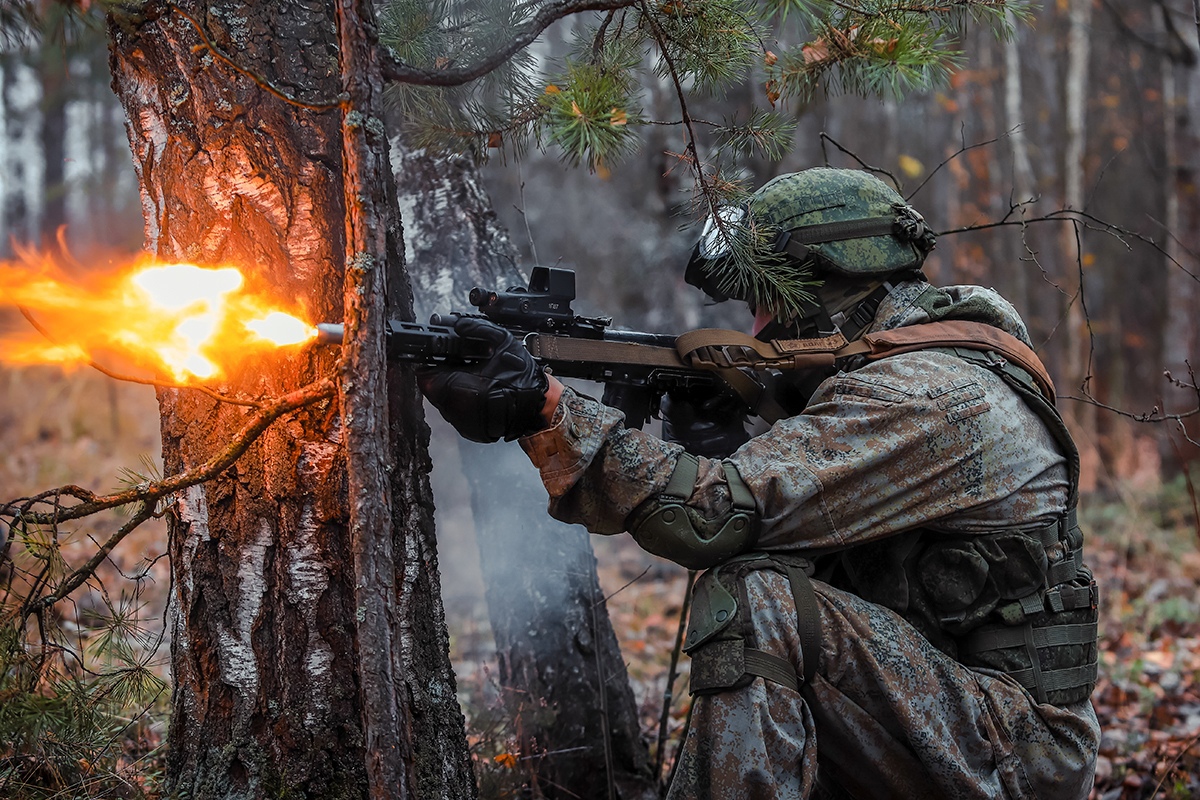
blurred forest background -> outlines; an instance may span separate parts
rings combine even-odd
[[[795,121],[791,147],[779,161],[747,159],[736,166],[755,187],[777,174],[822,164],[875,167],[891,175],[941,235],[926,270],[932,282],[993,285],[1017,305],[1055,379],[1086,461],[1085,511],[1093,540],[1090,557],[1104,585],[1104,663],[1096,702],[1107,727],[1096,797],[1200,796],[1200,617],[1196,462],[1200,452],[1194,366],[1200,353],[1200,71],[1192,3],[1136,0],[1049,1],[1006,43],[985,30],[968,31],[961,44],[966,64],[946,86],[891,102],[835,95],[779,107]],[[638,152],[594,171],[566,166],[555,150],[491,148],[484,174],[497,211],[529,265],[561,264],[578,270],[579,312],[611,314],[623,327],[673,333],[700,326],[742,327],[741,309],[709,306],[681,278],[698,222],[688,215],[692,176],[678,156],[685,146],[679,126],[649,125]],[[141,209],[120,107],[111,91],[103,29],[67,24],[38,42],[10,34],[0,43],[0,257],[11,257],[13,243],[53,241],[61,228],[82,269],[104,267],[88,254],[141,249]],[[120,482],[123,470],[152,471],[158,448],[157,407],[152,389],[119,384],[98,374],[0,366],[0,494],[4,500],[67,482],[104,490]],[[471,518],[448,429],[431,420],[435,430],[435,482],[446,599],[462,692],[477,742],[487,736],[489,640]],[[656,719],[685,578],[683,572],[617,540],[596,542],[602,581],[649,727]],[[113,554],[109,580],[144,570],[153,577],[127,605],[147,653],[158,645],[167,581],[160,527],[150,527]],[[766,99],[761,76],[752,75],[739,90],[699,100],[690,111],[700,119],[730,117]],[[130,775],[151,769],[163,719],[152,709],[129,731]],[[673,91],[665,80],[641,87],[645,113],[656,120],[678,117]],[[569,20],[551,29],[538,46],[562,52],[572,39]],[[75,533],[81,542],[101,531],[106,520],[90,520]],[[2,310],[0,326],[25,324],[16,314]],[[77,600],[77,614],[89,613],[87,595]]]

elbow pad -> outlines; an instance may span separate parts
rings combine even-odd
[[[721,563],[751,548],[758,538],[759,521],[753,496],[732,463],[726,460],[722,465],[732,498],[732,505],[727,511],[713,519],[707,519],[696,509],[685,504],[694,490],[698,472],[698,461],[695,456],[685,453],[679,457],[676,468],[662,494],[645,502],[630,517],[629,531],[643,549],[693,570],[706,569]]]

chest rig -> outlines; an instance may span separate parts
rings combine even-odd
[[[757,676],[791,687],[803,685],[816,668],[820,641],[809,574],[897,612],[937,647],[968,667],[997,670],[1016,680],[1040,702],[1064,705],[1087,699],[1097,677],[1098,589],[1082,557],[1082,534],[1077,523],[1079,453],[1054,405],[1054,388],[1041,363],[1029,348],[999,329],[976,323],[955,322],[913,326],[888,332],[886,337],[843,348],[838,357],[856,356],[860,363],[905,352],[932,350],[950,354],[995,373],[1027,403],[1051,433],[1067,461],[1069,492],[1065,513],[1048,525],[1007,529],[978,535],[949,534],[921,528],[820,558],[815,566],[800,558],[747,552],[707,572],[697,581],[685,650],[693,657],[692,693],[713,693],[744,685]],[[754,647],[752,628],[745,612],[743,576],[747,570],[767,568],[787,574],[798,611],[803,656],[803,676],[781,659],[764,657]]]

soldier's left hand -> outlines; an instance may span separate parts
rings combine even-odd
[[[502,438],[509,441],[545,428],[548,422],[543,415],[549,383],[543,369],[509,331],[486,320],[462,316],[453,328],[458,335],[486,342],[492,355],[488,360],[475,364],[427,369],[418,372],[418,383],[423,393],[460,435],[473,441],[489,443]]]

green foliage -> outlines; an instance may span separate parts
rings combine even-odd
[[[532,58],[524,48],[508,59],[496,57],[517,34],[531,30],[540,6],[505,0],[465,3],[460,0],[390,0],[382,9],[381,36],[401,62],[435,71],[472,65],[494,66],[484,78],[457,88],[397,84],[390,89],[393,106],[411,145],[472,152],[480,157],[502,146],[519,151],[533,141],[556,144],[565,161],[599,171],[628,152],[636,143],[635,128],[654,122],[639,113],[639,87],[665,83],[677,90],[688,146],[684,157],[696,174],[699,191],[709,194],[708,206],[717,195],[711,180],[723,156],[753,151],[775,160],[783,154],[790,131],[786,116],[774,108],[783,101],[805,103],[819,91],[893,97],[939,85],[964,61],[955,43],[969,24],[983,24],[1003,37],[1033,12],[1031,0],[955,0],[934,4],[898,0],[763,0],[635,0],[576,26],[576,48],[563,66]],[[749,78],[766,87],[760,100],[773,110],[754,109],[742,125],[701,121],[686,112],[690,95],[716,94]],[[701,157],[700,147],[712,147],[712,156]]]
[[[504,141],[517,145],[523,144],[522,134],[530,132],[543,111],[536,101],[544,83],[536,77],[535,58],[523,48],[477,81],[450,87],[394,83],[387,87],[387,102],[410,146],[457,152],[469,152],[481,158]],[[484,7],[443,0],[393,0],[379,9],[380,41],[403,63],[432,70],[470,66],[506,45],[508,33],[527,21],[535,7],[505,0]]]
[[[714,129],[721,150],[726,150],[749,156],[758,155],[773,161],[780,159],[786,151],[795,129],[795,123],[793,119],[773,111],[755,110],[749,120],[742,125],[733,120],[727,120],[720,126]]]
[[[590,171],[603,168],[606,161],[612,161],[634,147],[636,143],[629,124],[639,122],[638,113],[630,111],[633,101],[626,75],[597,65],[584,63],[568,63],[566,74],[557,82],[548,85],[542,96],[542,104],[547,110],[545,122],[552,140],[561,148],[564,159],[574,165],[585,161]]]
[[[71,570],[63,551],[71,538],[51,528],[13,525],[5,563],[0,570],[0,796],[14,800],[53,798],[148,797],[157,784],[158,734],[153,731],[155,718],[161,714],[166,685],[153,668],[163,632],[148,627],[141,595],[147,575],[122,576],[125,589],[113,600],[98,577],[87,582],[74,601],[63,601],[60,606],[41,607],[37,600],[54,591]]]
[[[666,0],[642,17],[641,28],[650,32],[649,38],[660,45],[655,71],[663,78],[677,77],[700,91],[711,92],[716,91],[742,78],[747,74],[761,52],[764,31],[758,9],[742,0]]]

